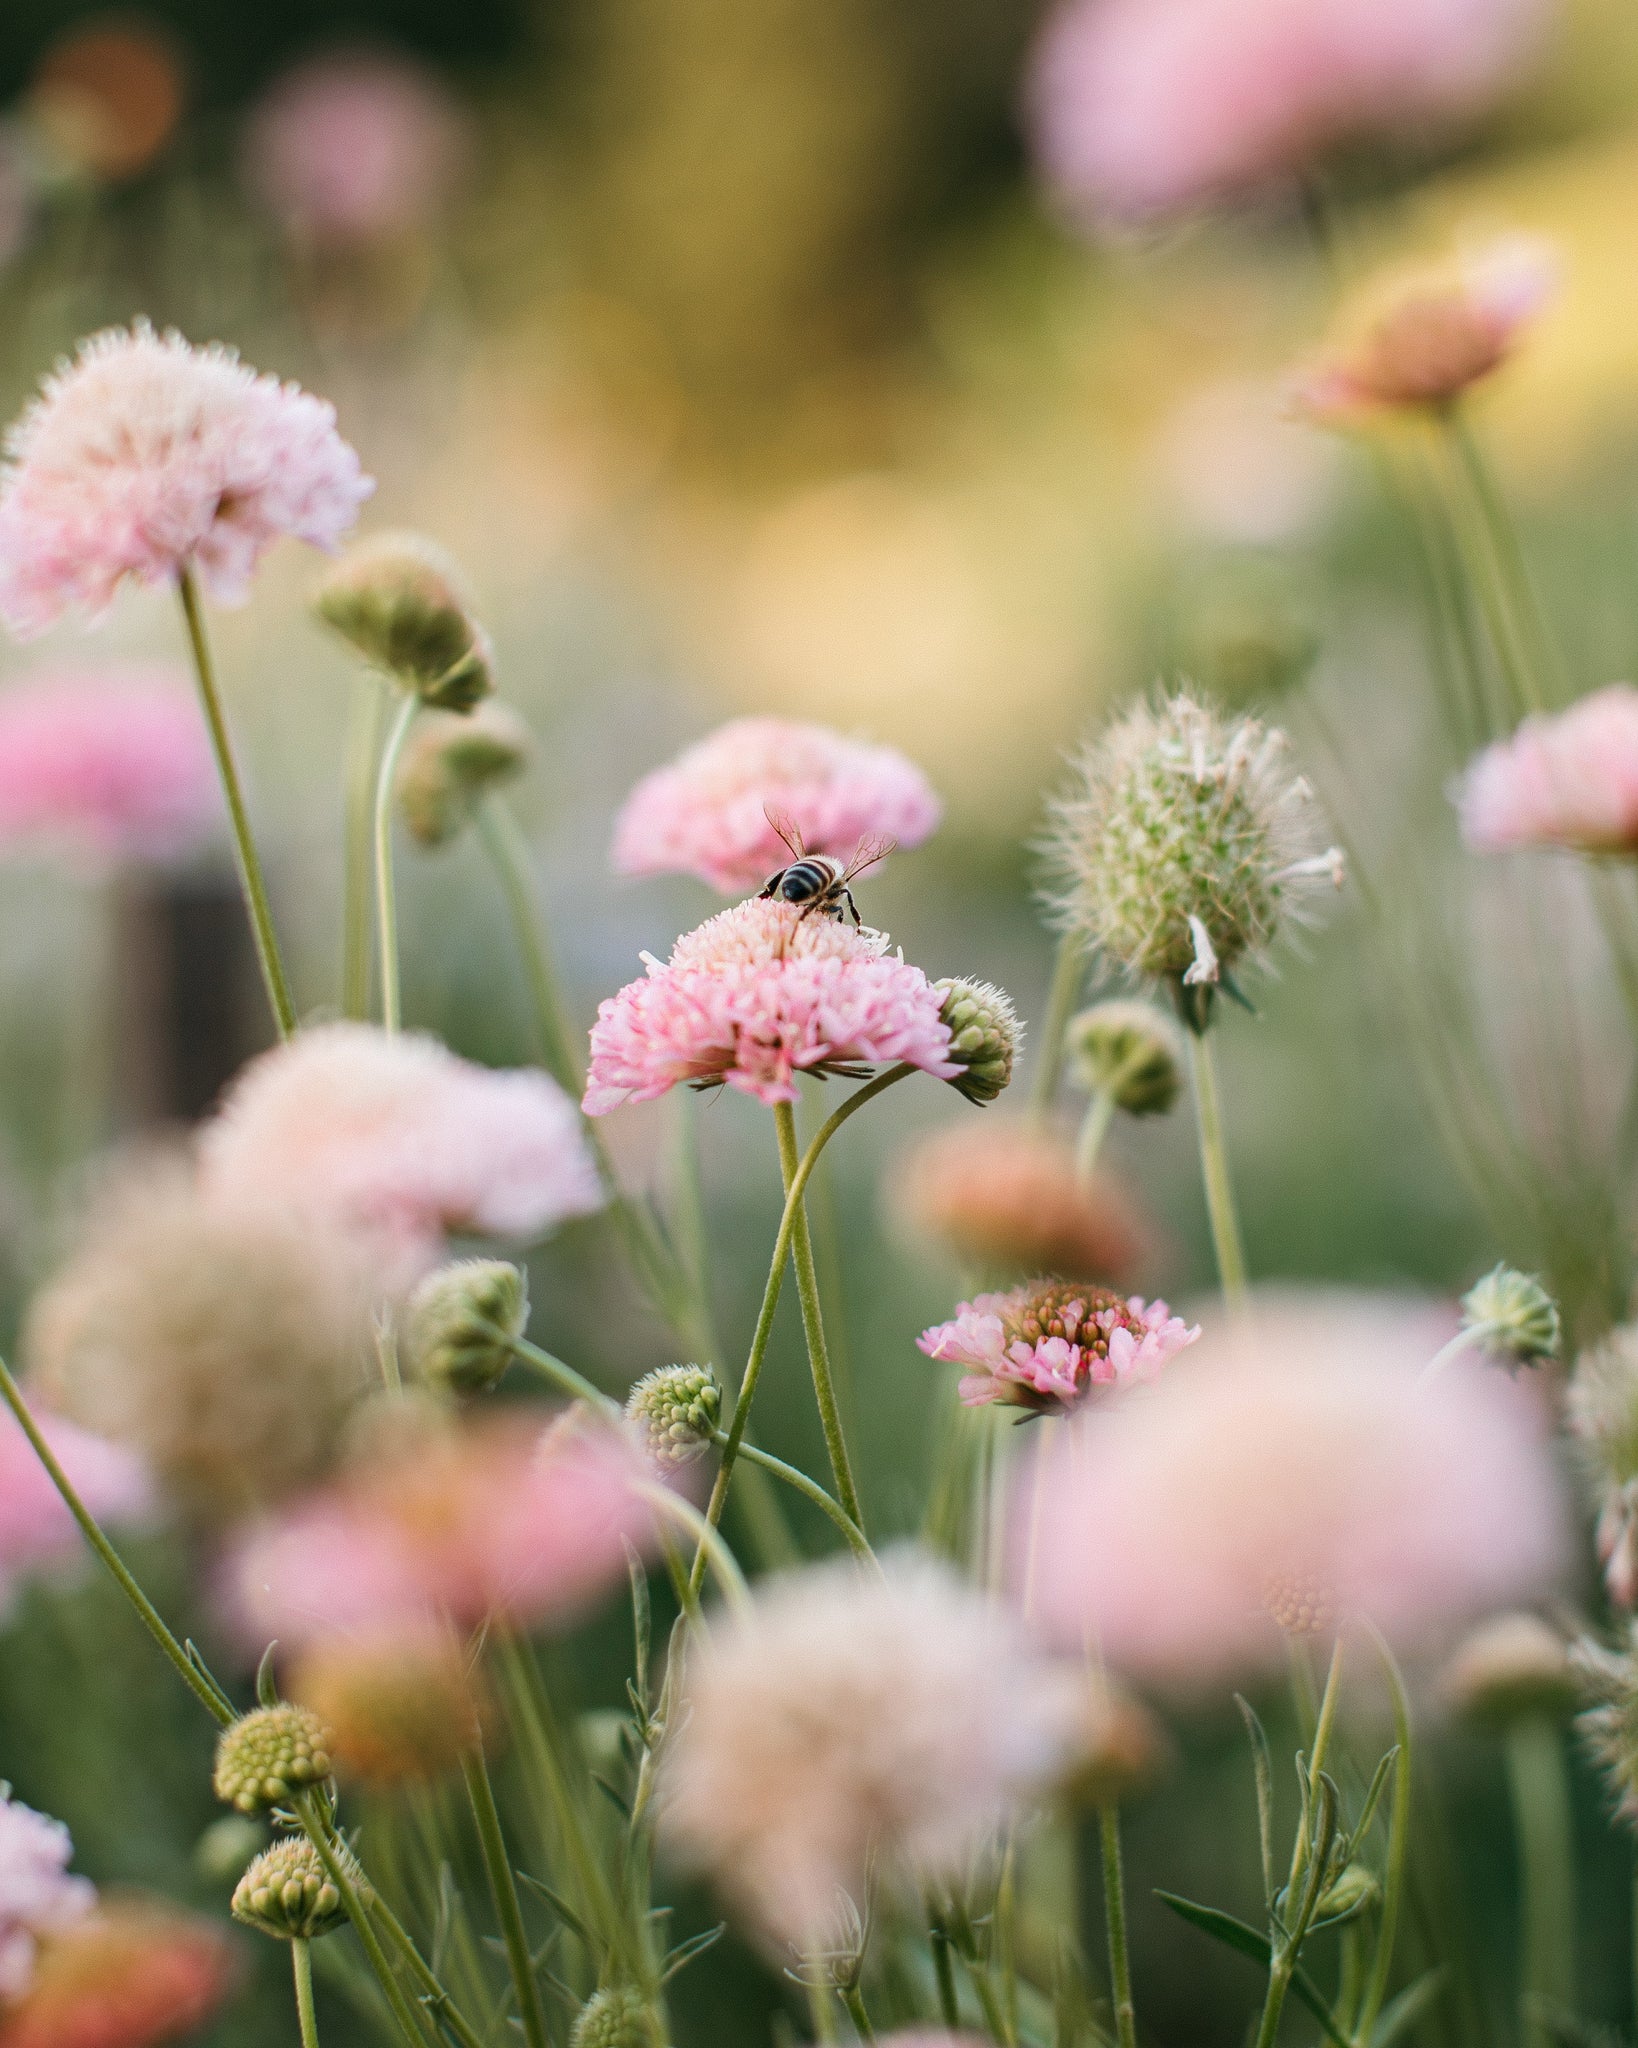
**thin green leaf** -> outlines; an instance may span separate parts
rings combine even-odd
[[[278,1644],[276,1639],[268,1644],[259,1662],[255,1683],[256,1698],[263,1709],[279,1704],[279,1694],[275,1672],[275,1658]],[[190,1642],[187,1646],[190,1661],[196,1669],[203,1670],[202,1661]]]
[[[1226,1913],[1160,1890],[1155,1895],[1188,1923],[1267,1969],[1271,1961],[1269,1941],[1247,1924]],[[1351,2048],[1347,2038],[1312,1979],[1299,1966],[1293,1975],[1291,1988],[1337,2048]]]
[[[1443,1991],[1447,1974],[1443,1967],[1430,1970],[1399,1993],[1384,2010],[1372,2035],[1371,2048],[1389,2048],[1389,2044],[1413,2024]]]
[[[1351,1858],[1366,1837],[1399,1752],[1397,1743],[1380,1759],[1367,1790],[1359,1815],[1353,1826],[1348,1839],[1348,1853]]]
[[[581,1941],[592,1955],[601,1961],[604,1951],[604,1945],[562,1896],[547,1883],[520,1868],[516,1873],[518,1880],[546,1901],[558,1917]]]
[[[1265,1901],[1272,1901],[1274,1890],[1272,1788],[1272,1761],[1267,1737],[1259,1718],[1248,1700],[1236,1693],[1235,1701],[1245,1724],[1251,1747],[1255,1781]]]
[[[725,1921],[679,1944],[670,1951],[663,1963],[660,1978],[661,1986],[669,1984],[681,1971],[716,1944],[726,1932]]]
[[[647,1719],[649,1696],[649,1666],[651,1643],[651,1608],[646,1570],[636,1548],[628,1541],[624,1544],[632,1602],[635,1645],[635,1685],[643,1703],[643,1719]]]
[[[593,1781],[604,1794],[623,1819],[629,1823],[630,1817],[630,1804],[624,1794],[604,1776],[599,1773],[592,1773]]]

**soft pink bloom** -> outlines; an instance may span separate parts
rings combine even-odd
[[[462,1060],[428,1035],[389,1035],[371,1024],[338,1021],[309,1029],[249,1063],[199,1137],[201,1176],[206,1195],[253,1204],[270,1200],[362,1230],[406,1273],[436,1261],[450,1232],[526,1240],[601,1206],[605,1196],[572,1102],[549,1076],[537,1070],[494,1070]]]
[[[1539,1399],[1533,1388],[1468,1359],[1423,1378],[1430,1347],[1405,1307],[1344,1310],[1336,1307],[1261,1307],[1244,1325],[1227,1327],[1149,1393],[1087,1415],[1039,1445],[1041,1494],[1020,1498],[1021,1545],[1032,1612],[1066,1646],[1100,1643],[1112,1666],[1141,1680],[1208,1683],[1278,1658],[1282,1629],[1305,1634],[1364,1619],[1409,1648],[1432,1643],[1464,1619],[1545,1591],[1561,1560],[1565,1524]]]
[[[780,902],[754,898],[720,913],[677,941],[669,963],[646,956],[647,974],[602,1003],[591,1034],[591,1058],[584,1108],[597,1116],[626,1101],[650,1101],[682,1081],[702,1086],[725,1082],[770,1104],[797,1099],[796,1074],[838,1072],[905,1060],[944,1080],[963,1071],[949,1056],[950,1033],[940,1016],[942,997],[921,970],[888,953],[887,937]]]
[[[1522,847],[1556,846],[1589,853],[1638,852],[1638,688],[1623,682],[1598,690],[1557,715],[1527,717],[1510,738],[1491,745],[1470,765],[1456,792],[1463,839],[1472,851],[1491,853]]]
[[[221,1929],[209,1921],[143,1898],[103,1907],[61,1931],[43,1945],[28,1995],[0,2019],[0,2048],[152,2048],[195,2035],[226,1998],[236,1975],[234,1955]]]
[[[943,807],[922,771],[898,750],[846,737],[826,727],[767,717],[733,720],[635,785],[616,822],[613,860],[618,872],[635,875],[692,873],[725,894],[756,888],[792,858],[769,817],[795,828],[806,850],[850,861],[870,839],[890,839],[903,848],[918,845],[936,829]]]
[[[5,1607],[10,1586],[28,1572],[80,1553],[80,1530],[28,1440],[8,1410],[0,1409],[0,1612]],[[100,1520],[117,1521],[143,1516],[153,1504],[144,1465],[130,1451],[53,1417],[37,1417],[45,1439],[92,1514]]]
[[[13,1800],[6,1789],[0,1785],[0,2006],[24,1996],[32,1982],[39,1939],[57,1933],[85,1917],[94,1908],[96,1893],[89,1881],[66,1872],[74,1850],[66,1827]]]
[[[1158,0],[1062,0],[1038,44],[1029,91],[1030,126],[1047,179],[1069,211],[1092,222],[1153,216],[1217,199],[1293,171],[1334,143],[1377,131],[1400,132],[1443,124],[1478,111],[1508,85],[1532,52],[1549,0]]]
[[[498,1615],[530,1627],[570,1616],[625,1575],[626,1545],[647,1546],[654,1517],[642,1494],[651,1481],[646,1467],[624,1434],[570,1413],[543,1430],[519,1422],[419,1441],[356,1468],[336,1485],[251,1530],[229,1558],[221,1591],[234,1634],[252,1654],[276,1637],[291,1648],[340,1636],[364,1640],[448,1620],[467,1631]]]
[[[300,64],[277,80],[251,119],[245,138],[244,165],[248,183],[288,228],[319,241],[368,241],[427,225],[445,208],[468,163],[471,140],[467,121],[435,75],[403,57],[362,50],[331,53]]]
[[[960,1384],[960,1398],[969,1407],[1002,1402],[1046,1411],[1067,1408],[1102,1389],[1117,1390],[1154,1380],[1168,1360],[1200,1337],[1200,1330],[1172,1314],[1163,1300],[1146,1303],[1138,1295],[1123,1299],[1108,1288],[1076,1282],[1038,1281],[960,1304],[954,1319],[924,1331],[917,1344],[927,1357],[971,1368]]]
[[[39,634],[75,605],[94,617],[106,610],[126,577],[148,585],[169,581],[191,563],[215,598],[243,600],[262,552],[279,537],[296,537],[328,550],[344,537],[373,488],[352,448],[336,433],[334,407],[270,376],[259,376],[219,343],[195,349],[174,331],[161,336],[141,320],[130,329],[109,329],[82,343],[75,360],[62,362],[9,432],[0,498],[0,615],[20,638]]]
[[[187,854],[210,836],[220,820],[221,801],[214,763],[196,701],[182,670],[166,665],[112,664],[94,669],[41,672],[0,691],[0,854],[31,850],[62,851],[103,863],[164,860]]]

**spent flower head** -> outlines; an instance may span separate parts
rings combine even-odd
[[[1499,1264],[1468,1291],[1461,1303],[1463,1329],[1474,1332],[1488,1355],[1516,1365],[1531,1365],[1556,1355],[1562,1337],[1558,1307],[1537,1278]]]
[[[469,1259],[437,1268],[420,1282],[406,1305],[401,1333],[405,1359],[411,1370],[429,1384],[461,1395],[492,1391],[510,1366],[513,1355],[510,1341],[524,1335],[529,1315],[527,1276],[520,1267],[501,1260]]]
[[[303,1790],[330,1777],[329,1733],[321,1719],[308,1708],[286,1702],[253,1710],[225,1728],[218,1742],[212,1785],[218,1799],[247,1815],[287,1805]]]
[[[1066,1049],[1074,1076],[1088,1092],[1112,1094],[1117,1107],[1134,1116],[1164,1114],[1174,1106],[1181,1089],[1186,1050],[1176,1023],[1163,1011],[1140,1000],[1114,998],[1092,1005],[1072,1018],[1066,1032]]]
[[[695,1462],[711,1445],[721,1411],[721,1388],[709,1366],[676,1364],[653,1369],[632,1387],[625,1403],[625,1415],[646,1455],[662,1468],[674,1469]]]
[[[318,1939],[341,1928],[347,1917],[342,1895],[312,1842],[303,1835],[277,1840],[250,1863],[231,1895],[232,1917],[270,1937],[286,1941]],[[338,1844],[335,1852],[360,1895],[368,1898],[370,1890],[347,1848]]]
[[[459,836],[486,795],[525,772],[532,751],[529,731],[522,718],[508,706],[489,698],[466,713],[428,711],[415,725],[405,749],[395,786],[402,819],[413,838],[427,850],[442,846]]]
[[[1046,1413],[1063,1412],[1103,1389],[1115,1390],[1153,1380],[1171,1357],[1198,1339],[1200,1332],[1172,1314],[1164,1302],[1122,1297],[1103,1286],[1039,1279],[1001,1294],[984,1294],[959,1305],[955,1319],[924,1331],[917,1344],[928,1357],[969,1368],[960,1383],[960,1400],[970,1407],[1002,1402]]]
[[[327,575],[314,598],[317,614],[371,664],[431,707],[458,713],[468,712],[494,688],[488,637],[471,613],[454,560],[434,542],[414,533],[385,533],[356,544]]]

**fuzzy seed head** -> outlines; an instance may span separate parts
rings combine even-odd
[[[654,1369],[636,1383],[628,1395],[625,1413],[646,1455],[663,1468],[677,1468],[693,1462],[709,1447],[720,1415],[721,1389],[711,1369],[692,1364],[677,1364]]]
[[[289,1804],[299,1792],[330,1777],[329,1733],[319,1717],[307,1708],[285,1702],[244,1715],[221,1734],[212,1783],[217,1797],[247,1816]]]
[[[1022,1045],[1023,1029],[1009,995],[991,983],[947,977],[933,985],[942,998],[941,1021],[950,1029],[949,1059],[963,1069],[949,1081],[966,1099],[981,1106],[995,1100],[1011,1082],[1015,1058]]]
[[[1588,1636],[1571,1646],[1570,1661],[1587,1706],[1577,1719],[1577,1727],[1591,1756],[1603,1771],[1621,1817],[1638,1827],[1638,1624],[1628,1623],[1618,1644],[1609,1647]]]
[[[1181,1034],[1171,1018],[1157,1008],[1137,1000],[1110,999],[1082,1011],[1071,1021],[1066,1034],[1066,1047],[1073,1070],[1086,1091],[1110,1093],[1119,1108],[1136,1117],[1169,1112],[1181,1090],[1185,1048]]]
[[[1628,1324],[1616,1327],[1579,1357],[1567,1391],[1567,1417],[1598,1482],[1621,1489],[1638,1481],[1638,1325]]]
[[[637,1991],[620,1987],[610,1987],[599,1991],[580,2011],[571,2034],[571,2048],[650,2048],[654,2037],[646,2003]]]
[[[493,1390],[507,1370],[513,1356],[508,1340],[522,1337],[529,1315],[527,1279],[522,1269],[504,1260],[472,1259],[445,1265],[427,1276],[411,1295],[404,1317],[404,1357],[413,1372],[430,1385],[458,1394],[478,1394]]]
[[[1517,1365],[1530,1365],[1556,1354],[1562,1334],[1558,1307],[1537,1278],[1499,1264],[1468,1291],[1461,1303],[1464,1329],[1482,1331],[1485,1348],[1493,1355]]]
[[[342,1897],[312,1843],[305,1837],[292,1837],[276,1841],[249,1865],[232,1895],[231,1908],[234,1918],[272,1938],[289,1941],[317,1939],[336,1930],[346,1919]],[[356,1867],[348,1872],[362,1896],[369,1891]]]
[[[424,848],[437,848],[458,837],[483,795],[522,774],[529,762],[531,745],[527,724],[510,707],[490,699],[465,714],[430,710],[418,721],[407,744],[396,784],[401,816],[412,837]]]
[[[324,580],[315,598],[316,613],[369,662],[431,706],[455,712],[469,711],[494,688],[488,639],[467,608],[453,561],[433,543],[411,532],[379,535],[353,548]]]

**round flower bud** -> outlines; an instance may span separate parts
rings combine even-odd
[[[300,1791],[329,1777],[331,1769],[327,1731],[319,1717],[304,1707],[283,1703],[250,1712],[224,1730],[218,1744],[213,1781],[216,1797],[247,1815],[290,1803]]]
[[[1576,1704],[1578,1689],[1566,1643],[1554,1628],[1534,1614],[1518,1611],[1490,1618],[1470,1633],[1446,1665],[1439,1686],[1444,1697],[1455,1710],[1478,1721],[1499,1725],[1534,1716],[1564,1719]]]
[[[341,1895],[310,1839],[294,1836],[276,1841],[248,1867],[232,1895],[231,1908],[234,1918],[274,1938],[284,1940],[312,1940],[333,1932],[347,1918]],[[366,1898],[369,1892],[361,1873],[344,1850],[338,1852],[356,1891]]]
[[[710,1368],[691,1364],[677,1364],[654,1369],[632,1386],[624,1410],[647,1456],[662,1467],[677,1468],[695,1461],[711,1444],[721,1408],[721,1389]]]
[[[425,1382],[463,1395],[492,1391],[513,1360],[509,1340],[523,1336],[529,1311],[526,1274],[518,1267],[502,1260],[472,1259],[446,1265],[429,1274],[413,1292],[405,1310],[402,1335],[405,1363]]]
[[[467,610],[453,562],[442,550],[416,534],[396,533],[378,536],[350,550],[320,586],[314,603],[319,616],[371,663],[432,707],[467,712],[494,688],[488,637]]]
[[[991,983],[947,977],[933,984],[942,998],[941,1019],[952,1034],[948,1057],[964,1069],[949,1082],[972,1103],[982,1105],[994,1101],[1011,1081],[1015,1057],[1022,1044],[1023,1030],[1008,994]]]
[[[632,1989],[611,1987],[598,1991],[582,2009],[571,2033],[570,2048],[653,2048],[655,2037],[648,2005],[640,1993]]]
[[[1559,1308],[1537,1279],[1500,1264],[1477,1282],[1461,1300],[1463,1329],[1481,1332],[1486,1351],[1513,1364],[1528,1365],[1556,1354],[1561,1339]]]
[[[1352,1917],[1374,1902],[1380,1895],[1380,1886],[1374,1874],[1363,1863],[1351,1862],[1346,1865],[1321,1896],[1315,1915],[1316,1924],[1334,1923]]]
[[[221,1816],[206,1827],[195,1844],[193,1855],[194,1866],[205,1879],[223,1882],[236,1878],[267,1842],[267,1827],[251,1817],[235,1813]]]
[[[469,821],[477,803],[489,790],[517,777],[528,765],[531,748],[529,729],[519,715],[508,706],[491,699],[465,715],[430,711],[416,726],[404,750],[396,787],[402,818],[412,837],[425,848],[437,848],[454,839]]]
[[[1073,1018],[1066,1032],[1066,1046],[1075,1076],[1088,1091],[1111,1094],[1119,1108],[1134,1116],[1166,1113],[1174,1106],[1181,1088],[1185,1049],[1179,1029],[1165,1013],[1142,1001],[1113,999],[1091,1006]]]

